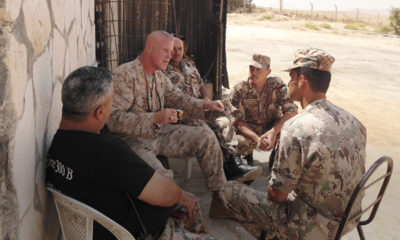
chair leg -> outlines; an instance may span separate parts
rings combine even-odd
[[[162,155],[158,155],[157,157],[163,166],[164,168],[169,169],[170,169],[169,163],[168,161],[168,157]]]
[[[191,177],[193,161],[193,158],[188,159],[185,163],[185,167],[186,165],[185,170],[186,170],[185,175],[185,182],[186,184]]]
[[[359,236],[361,240],[365,240],[365,238],[361,225],[357,225],[357,229]]]

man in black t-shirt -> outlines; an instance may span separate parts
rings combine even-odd
[[[136,238],[143,232],[136,213],[128,197],[132,198],[147,231],[153,236],[160,239],[214,239],[208,235],[200,233],[205,231],[201,221],[198,198],[180,188],[171,180],[160,175],[131,150],[129,146],[120,140],[107,135],[100,135],[100,131],[103,127],[111,112],[113,92],[112,75],[108,70],[94,67],[82,67],[71,73],[64,82],[62,90],[62,96],[63,106],[60,126],[54,137],[48,153],[46,177],[47,186],[53,188],[98,210],[124,227]],[[96,223],[94,229],[94,239],[115,239],[108,231]],[[177,214],[171,219],[171,213],[176,206],[181,205],[188,216]]]

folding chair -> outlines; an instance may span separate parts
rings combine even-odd
[[[103,214],[91,207],[50,188],[46,188],[52,193],[61,225],[63,235],[65,240],[93,240],[93,221],[96,221],[113,234],[118,240],[136,240],[127,230],[117,223]]]
[[[369,169],[364,175],[360,183],[356,187],[347,205],[335,237],[335,240],[339,240],[348,221],[355,219],[360,219],[362,215],[372,207],[373,207],[371,212],[368,218],[359,222],[357,228],[360,239],[365,240],[365,237],[361,226],[371,223],[374,218],[384,194],[393,171],[393,161],[391,157],[383,156],[376,161]],[[383,178],[383,181],[378,194],[376,200],[366,207],[349,218],[349,215],[352,209],[354,203],[360,193],[365,191],[366,189],[382,180]],[[369,179],[373,174],[383,163],[387,163],[387,169],[385,173],[377,178],[367,185],[366,184]]]

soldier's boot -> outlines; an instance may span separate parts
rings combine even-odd
[[[253,166],[254,166],[254,164],[253,153],[250,153],[250,154],[244,157],[244,158],[247,162],[248,165]]]
[[[210,208],[209,215],[211,218],[218,219],[227,219],[225,218],[233,219],[234,217],[234,215],[231,210],[230,210],[224,205],[222,200],[219,195],[218,192],[213,192],[212,200]]]
[[[231,154],[229,157],[228,161],[224,162],[224,171],[227,178],[227,180],[235,180],[241,182],[246,182],[246,183],[254,181],[257,177],[261,175],[263,170],[261,166],[250,166],[244,163],[239,154]]]

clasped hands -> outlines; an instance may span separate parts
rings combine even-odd
[[[256,142],[257,143],[257,147],[263,151],[268,151],[272,150],[275,144],[276,140],[276,134],[274,133],[274,129],[271,129],[259,137]]]

